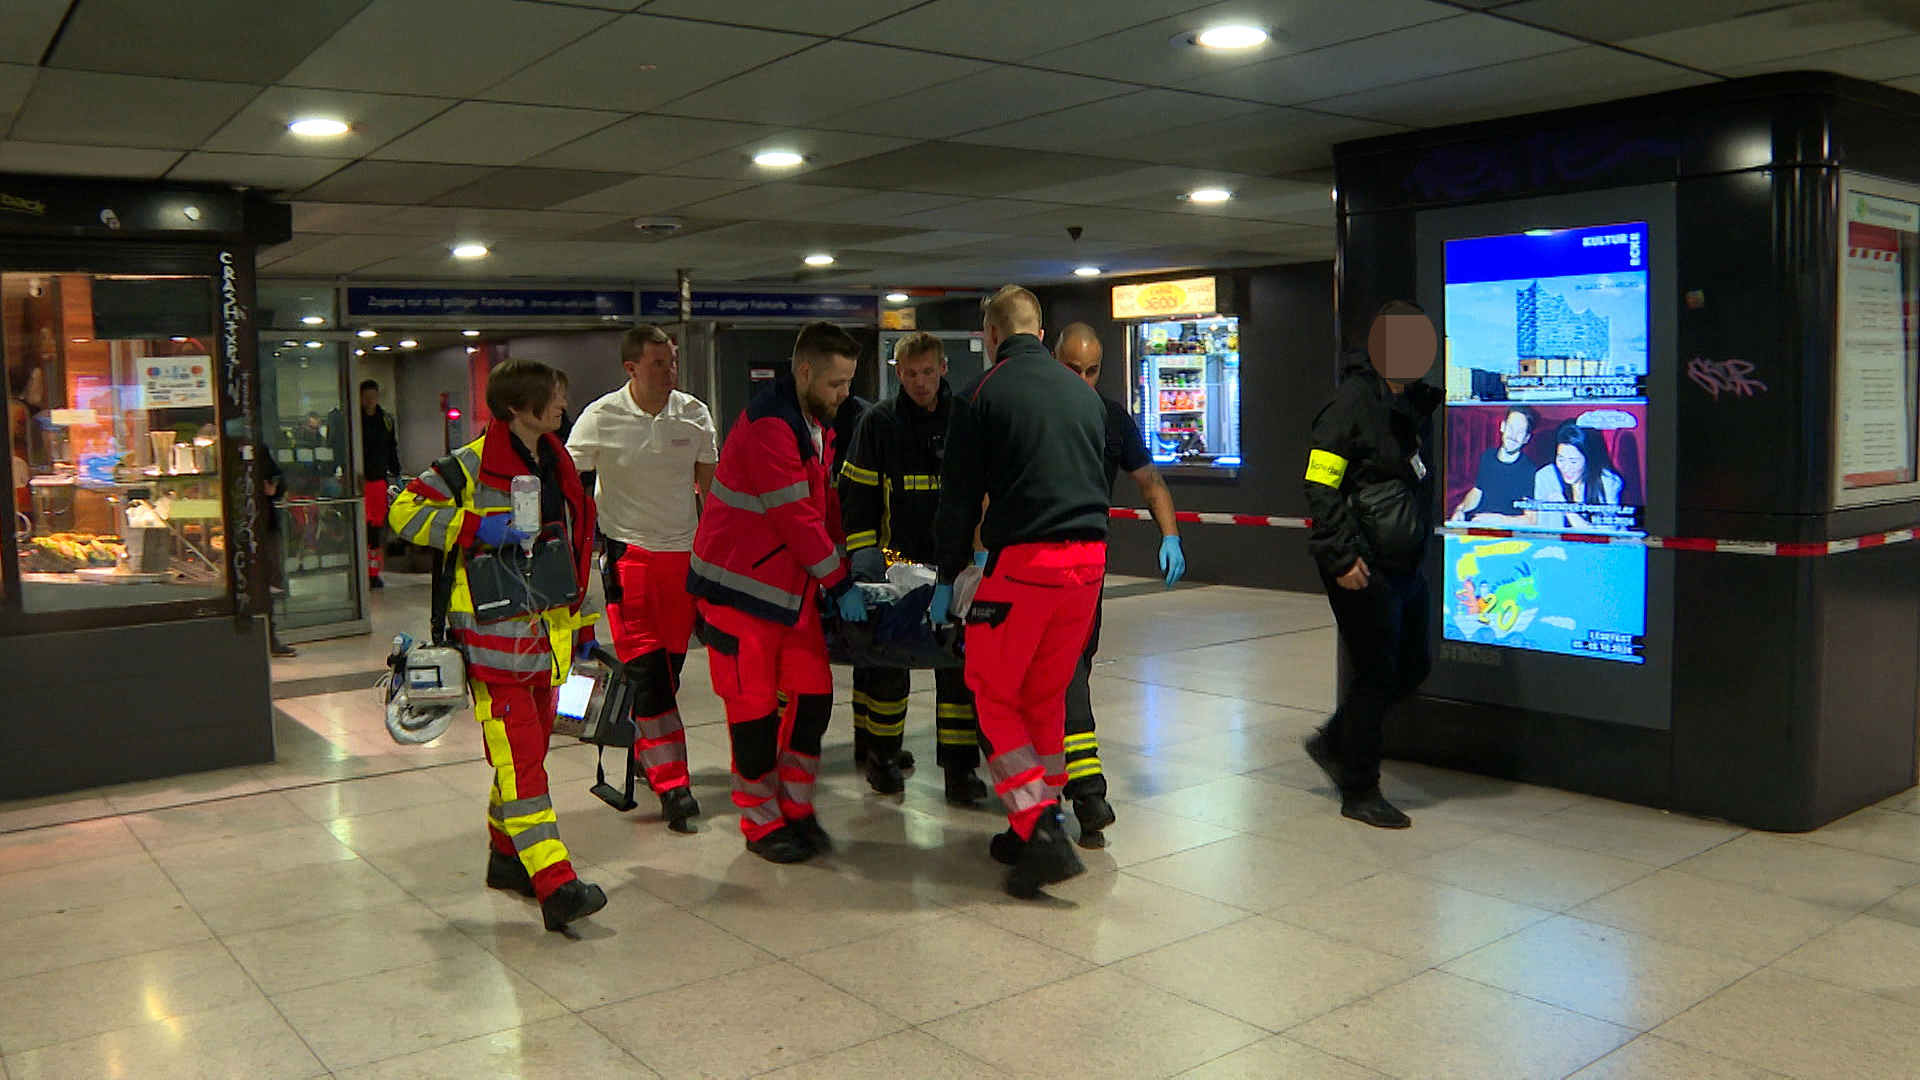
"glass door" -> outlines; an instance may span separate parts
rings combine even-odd
[[[260,349],[268,443],[281,478],[275,516],[275,535],[269,538],[281,556],[273,597],[276,627],[287,640],[300,641],[365,632],[363,509],[357,457],[346,449],[355,445],[346,347],[338,342],[288,342],[269,335],[262,337]]]

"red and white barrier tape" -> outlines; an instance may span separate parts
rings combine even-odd
[[[1920,538],[1920,528],[1908,528],[1843,539],[1798,543],[1785,543],[1677,537],[1640,537],[1584,533],[1548,533],[1498,529],[1444,528],[1435,530],[1438,534],[1478,538],[1501,538],[1518,537],[1574,543],[1636,546],[1672,550],[1786,557],[1818,557],[1909,542]],[[1177,511],[1175,520],[1184,524],[1234,525],[1303,529],[1312,525],[1307,518]],[[1151,521],[1150,511],[1140,508],[1112,507],[1109,516],[1118,519]]]

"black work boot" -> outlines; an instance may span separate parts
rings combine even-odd
[[[910,750],[902,749],[896,754],[896,760],[900,769],[904,772],[912,772],[916,765],[916,758]]]
[[[832,852],[834,847],[832,839],[820,824],[816,815],[809,815],[805,817],[789,821],[788,826],[808,843],[817,854],[826,854]]]
[[[1411,821],[1409,817],[1386,800],[1376,784],[1365,789],[1342,793],[1341,814],[1346,817],[1376,827],[1386,829],[1404,829],[1410,827]]]
[[[993,836],[990,841],[989,854],[998,863],[1011,867],[1018,862],[1020,854],[1026,843],[1011,828]]]
[[[898,760],[898,755],[880,751],[873,751],[868,755],[866,778],[870,786],[876,793],[884,795],[896,795],[904,792],[905,782],[903,772]]]
[[[1348,773],[1327,744],[1324,729],[1314,733],[1304,740],[1303,747],[1310,758],[1324,773],[1337,791],[1344,791],[1348,785]]]
[[[489,859],[485,879],[487,888],[518,893],[530,898],[536,895],[529,873],[518,857],[489,849]]]
[[[672,831],[691,834],[694,830],[690,820],[700,814],[701,809],[689,786],[680,786],[660,793],[661,815]]]
[[[544,925],[550,931],[564,931],[570,923],[593,914],[606,906],[607,896],[601,887],[575,879],[560,886],[541,903]]]
[[[1067,880],[1084,872],[1084,867],[1065,831],[1064,819],[1055,805],[1049,808],[1039,819],[1031,836],[1021,848],[1017,859],[1007,875],[1005,889],[1008,894],[1018,899],[1033,899],[1038,897],[1045,886]]]
[[[948,804],[962,808],[977,808],[988,798],[990,791],[984,781],[979,778],[973,769],[955,766],[945,769],[945,799]]]
[[[803,862],[813,857],[817,852],[812,843],[790,824],[776,829],[757,841],[751,840],[746,842],[747,850],[770,862],[784,864]]]
[[[1103,841],[1088,843],[1089,837],[1095,837],[1115,822],[1116,816],[1112,806],[1102,794],[1088,794],[1072,798],[1073,809],[1081,829],[1083,846],[1105,846]]]

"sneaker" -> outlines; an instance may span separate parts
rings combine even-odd
[[[807,842],[817,854],[827,854],[834,850],[834,843],[819,822],[816,815],[809,816],[789,821],[789,827]]]
[[[661,815],[671,830],[688,834],[694,831],[690,821],[702,811],[689,786],[681,786],[660,793]]]
[[[1033,899],[1038,897],[1045,886],[1064,881],[1083,873],[1085,868],[1066,833],[1063,818],[1056,806],[1043,813],[1030,838],[1022,845],[1017,860],[1007,874],[1005,889],[1008,894],[1018,899]]]
[[[897,756],[876,752],[869,756],[866,768],[866,779],[873,791],[882,795],[896,795],[904,792],[905,782],[903,772]]]
[[[270,656],[277,658],[293,658],[298,656],[298,650],[292,646],[275,637],[270,639]]]
[[[545,926],[549,931],[564,931],[570,923],[594,914],[606,906],[607,896],[601,887],[575,879],[560,886],[540,904]]]
[[[1072,800],[1073,809],[1083,835],[1097,834],[1114,823],[1117,817],[1111,805],[1104,796],[1095,794],[1077,797]]]
[[[1345,790],[1346,785],[1347,771],[1327,745],[1323,731],[1317,731],[1304,740],[1303,747],[1310,758],[1324,773],[1337,791]]]
[[[515,856],[489,849],[489,859],[484,883],[488,888],[518,893],[530,898],[536,895],[530,876],[523,863]]]
[[[369,587],[373,589],[382,589],[386,586],[383,579],[380,575],[376,574],[369,577]]]
[[[962,808],[977,808],[989,797],[990,790],[984,781],[970,768],[953,767],[945,770],[945,800],[950,805]]]
[[[750,840],[746,842],[747,850],[770,862],[781,864],[788,864],[806,861],[816,855],[816,848],[799,831],[790,824],[776,829],[756,841]]]
[[[1020,853],[1027,842],[1021,839],[1010,829],[992,836],[989,847],[989,854],[997,862],[1010,867],[1015,865],[1019,860]]]
[[[1411,821],[1409,817],[1386,800],[1377,786],[1364,791],[1343,795],[1341,810],[1342,816],[1376,827],[1386,829],[1404,829],[1410,827]]]

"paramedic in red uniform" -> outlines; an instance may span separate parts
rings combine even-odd
[[[930,613],[936,623],[946,621],[952,582],[972,561],[976,525],[985,548],[984,573],[966,616],[966,679],[975,699],[990,780],[1009,811],[1010,829],[991,844],[993,857],[1010,866],[1005,889],[1025,899],[1084,870],[1065,829],[1058,802],[1067,778],[1063,747],[1066,692],[1090,633],[1104,575],[1108,501],[1104,470],[1106,412],[1098,395],[1042,345],[1041,310],[1033,293],[1008,285],[987,301],[983,322],[985,346],[995,365],[954,394],[935,531],[940,579]]]
[[[706,405],[677,389],[677,348],[672,338],[658,326],[646,324],[627,332],[620,350],[629,383],[591,403],[580,415],[568,439],[568,449],[582,473],[592,478],[602,536],[602,577],[615,652],[635,681],[634,718],[639,731],[632,753],[660,801],[662,817],[675,831],[692,832],[689,821],[701,811],[691,791],[684,727],[677,706],[678,687],[695,620],[694,602],[686,584],[697,517],[696,495],[706,497],[717,459],[717,433]]]
[[[711,680],[726,709],[733,760],[733,792],[748,850],[774,863],[799,862],[831,849],[830,839],[814,816],[813,791],[823,736],[831,716],[833,687],[819,604],[823,601],[843,619],[866,620],[866,605],[845,564],[840,510],[830,475],[834,418],[854,378],[860,345],[831,323],[814,322],[800,330],[789,370],[755,396],[730,430],[694,540],[688,581],[699,615],[698,634],[709,647]]]

